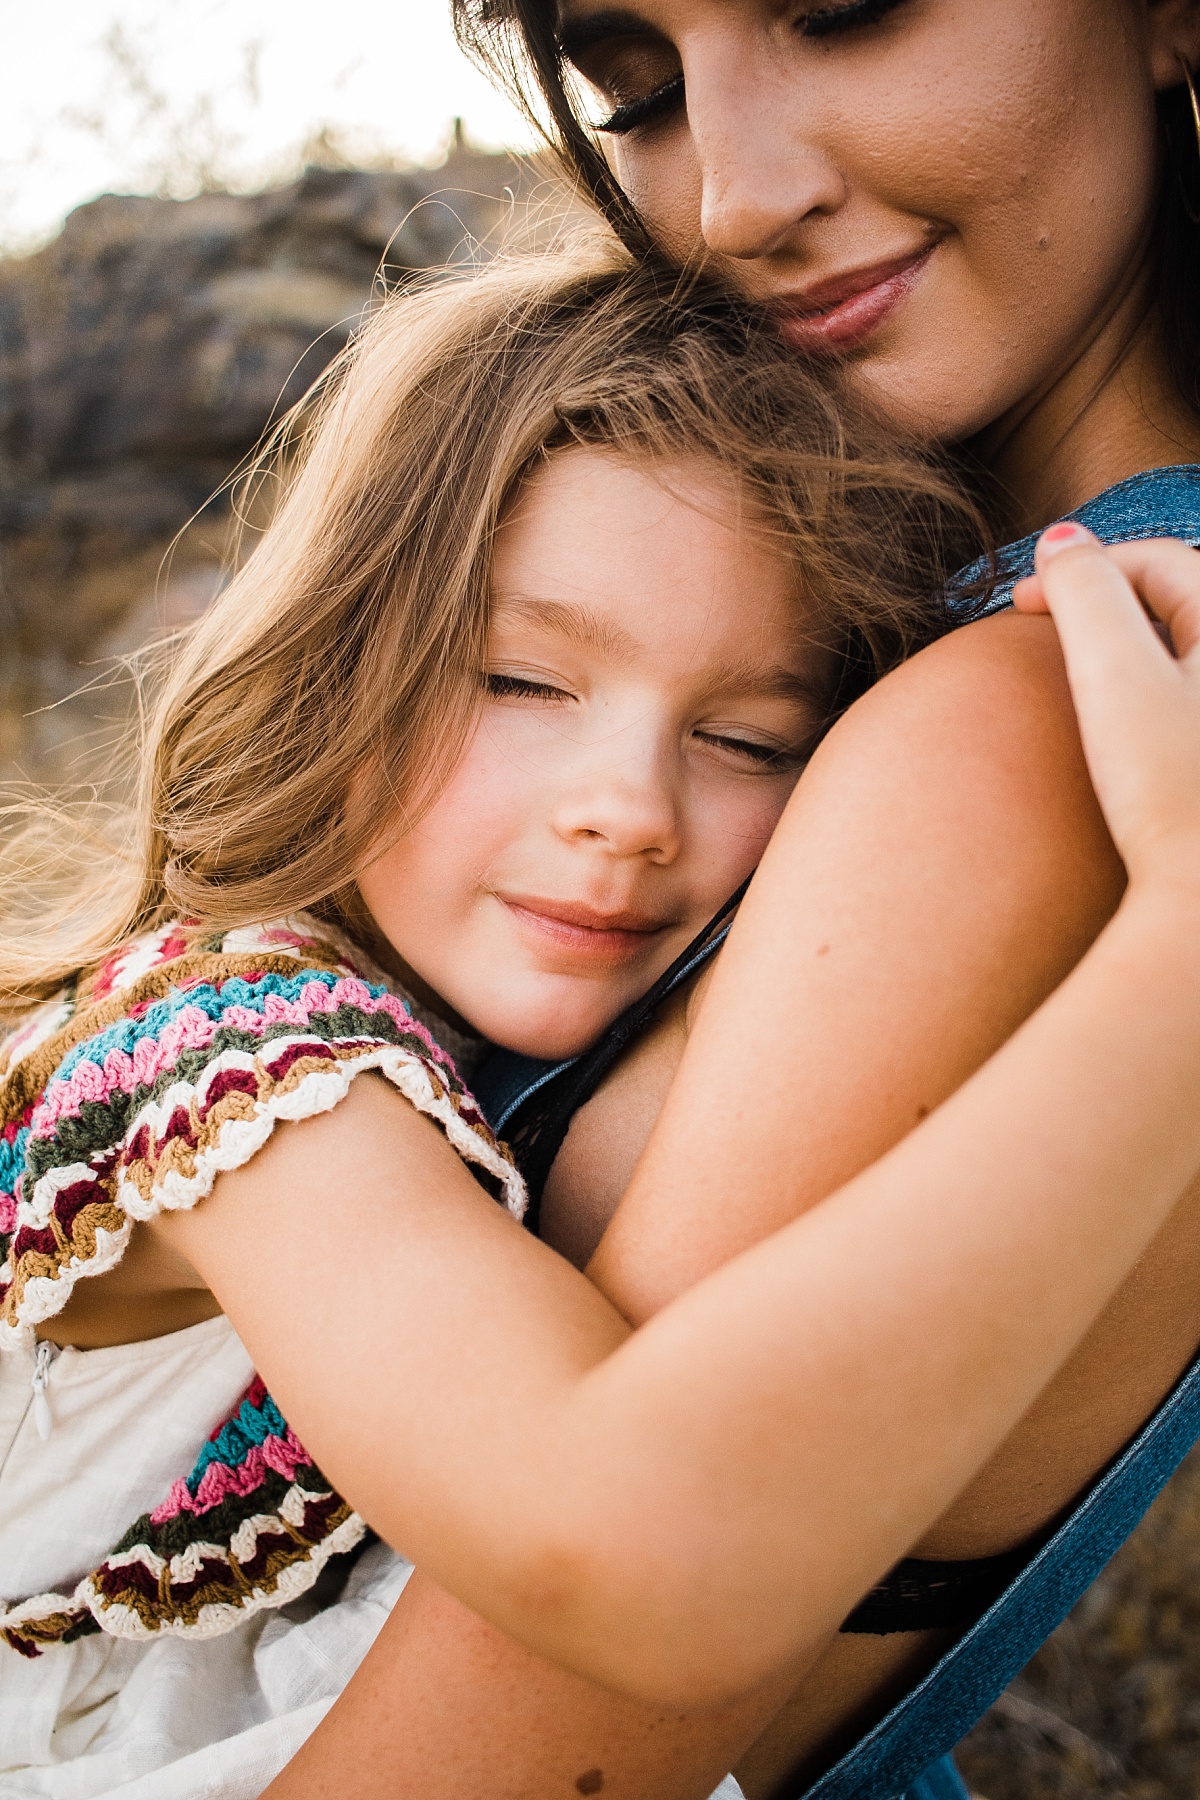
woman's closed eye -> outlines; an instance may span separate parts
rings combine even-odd
[[[618,135],[666,117],[682,99],[684,83],[677,52],[670,42],[649,32],[608,30],[603,15],[593,21],[583,20],[565,25],[561,38],[563,54],[591,86],[597,89],[614,107],[610,115],[596,126],[597,130]]]
[[[569,34],[563,42],[566,54],[589,80],[617,102],[608,117],[597,124],[596,129],[609,135],[621,135],[666,121],[685,101],[684,72],[676,67],[663,75],[663,63],[674,55],[668,45],[631,39],[602,41],[602,61],[596,54],[601,45],[575,46]],[[909,0],[845,0],[844,4],[809,6],[795,19],[795,27],[801,36],[824,39],[868,28],[907,4]]]
[[[595,127],[600,131],[612,135],[622,135],[652,124],[664,121],[684,102],[684,75],[680,71],[643,96],[618,104],[609,116]]]
[[[847,0],[844,4],[815,6],[807,9],[797,22],[802,35],[810,37],[829,37],[837,34],[871,26],[908,3],[908,0]]]

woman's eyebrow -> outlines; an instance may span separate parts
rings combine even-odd
[[[645,36],[655,29],[629,9],[608,8],[574,19],[566,17],[558,28],[558,40],[560,48],[567,59],[574,62],[596,43],[615,37],[628,36]]]

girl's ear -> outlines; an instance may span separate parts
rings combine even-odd
[[[1146,28],[1148,32],[1151,69],[1155,87],[1160,91],[1182,86],[1184,76],[1181,60],[1195,73],[1200,69],[1200,0],[1148,0],[1146,7]]]

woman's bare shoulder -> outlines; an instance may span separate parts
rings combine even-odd
[[[890,754],[917,755],[929,750],[943,757],[947,727],[954,731],[954,748],[966,752],[976,745],[985,753],[1014,745],[1031,749],[1027,734],[1031,725],[1073,744],[1078,742],[1076,721],[1057,635],[1048,619],[1007,612],[971,623],[933,642],[879,681],[844,716],[822,748],[869,741],[877,732],[888,736]]]
[[[888,1149],[989,1057],[1073,967],[1120,901],[1124,874],[1090,787],[1055,634],[1039,619],[1001,616],[963,629],[929,647],[872,688],[833,728],[805,770],[747,896],[690,1032],[691,1086],[673,1091],[666,1107],[686,1140],[751,1104],[778,1117],[778,1180],[767,1170],[753,1204],[734,1213],[700,1182],[665,1206],[624,1199],[588,1271],[629,1320],[641,1320],[714,1268],[820,1200]]]
[[[1005,613],[969,625],[935,642],[882,680],[846,713],[821,746],[800,785],[795,811],[816,839],[836,830],[839,866],[844,870],[861,856],[886,857],[890,880],[905,886],[905,870],[922,885],[937,871],[952,881],[958,897],[985,906],[1073,886],[1071,911],[1084,914],[1094,930],[1118,899],[1124,877],[1090,784],[1057,637],[1048,620]]]

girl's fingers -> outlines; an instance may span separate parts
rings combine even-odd
[[[1080,526],[1064,524],[1045,534],[1037,546],[1035,577],[1022,585],[1018,603],[1023,611],[1050,611],[1059,634],[1089,770],[1104,814],[1134,883],[1158,876],[1200,881],[1200,556],[1180,543],[1159,540],[1107,549]],[[1179,654],[1173,658],[1151,616],[1164,620]]]
[[[1132,584],[1148,610],[1168,627],[1175,652],[1180,659],[1188,659],[1200,644],[1200,556],[1195,549],[1175,539],[1156,539],[1113,546],[1110,552],[1113,559]]]
[[[1132,584],[1144,606],[1167,626],[1176,655],[1185,660],[1200,646],[1200,554],[1176,539],[1156,539],[1110,546],[1105,553]],[[1039,568],[1047,566],[1057,551],[1098,545],[1080,526],[1054,527],[1039,543]],[[1019,582],[1014,590],[1015,609],[1028,613],[1044,613],[1049,610],[1040,572]]]
[[[1135,668],[1145,682],[1169,666],[1169,658],[1130,581],[1117,560],[1082,526],[1061,525],[1044,534],[1037,547],[1037,574],[1043,597],[1056,622],[1076,700],[1098,684],[1106,693],[1106,710],[1121,705],[1122,691]]]

